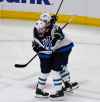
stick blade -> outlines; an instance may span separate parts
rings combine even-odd
[[[15,64],[14,66],[17,68],[21,68],[26,67],[26,64],[22,65],[23,64]]]

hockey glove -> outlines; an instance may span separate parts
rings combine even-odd
[[[57,16],[56,15],[52,15],[51,18],[50,22],[52,23],[50,24],[55,24],[57,20]]]
[[[63,40],[64,39],[64,35],[60,27],[57,28],[59,29],[56,29],[54,33],[54,37],[52,41],[53,45],[54,46],[57,40]]]
[[[54,34],[54,38],[58,39],[56,40],[60,40],[64,39],[64,35],[61,28],[59,27],[55,30]]]
[[[45,49],[43,47],[39,46],[39,44],[34,41],[32,41],[32,47],[35,52],[39,53],[41,51],[45,51]]]

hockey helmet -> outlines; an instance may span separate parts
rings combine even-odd
[[[40,16],[40,20],[44,21],[45,23],[49,23],[51,19],[51,17],[49,13],[44,13]]]

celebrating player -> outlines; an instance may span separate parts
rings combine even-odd
[[[54,63],[55,66],[54,67],[58,68],[58,71],[60,68],[60,76],[61,76],[64,83],[64,85],[63,90],[65,91],[69,91],[77,87],[79,87],[77,82],[70,82],[70,72],[68,70],[68,66],[67,68],[69,56],[71,52],[74,45],[72,41],[66,38],[65,34],[63,33],[61,28],[55,24],[55,23],[57,19],[57,17],[55,15],[51,16],[51,19],[47,19],[50,18],[50,15],[46,13],[45,13],[40,16],[40,20],[44,21],[46,23],[47,27],[46,29],[49,29],[47,33],[51,33],[52,38],[53,54],[54,58],[56,62],[57,63]],[[67,23],[70,23],[71,19],[70,21]],[[55,65],[56,64],[58,65]]]
[[[33,34],[34,38],[33,45],[34,52],[35,50],[38,54],[40,60],[41,74],[38,79],[38,82],[36,90],[36,96],[39,97],[48,97],[49,95],[49,93],[43,91],[45,86],[46,82],[48,76],[52,69],[53,71],[54,69],[55,77],[53,79],[55,90],[56,88],[56,93],[54,95],[50,95],[50,97],[54,99],[61,98],[64,96],[64,93],[62,89],[62,80],[60,74],[59,75],[60,71],[57,67],[53,67],[52,65],[54,65],[52,64],[57,62],[55,61],[57,60],[53,59],[52,41],[52,38],[51,33],[48,33],[49,29],[45,28],[47,27],[45,22],[44,22],[40,20],[36,22],[34,28]]]

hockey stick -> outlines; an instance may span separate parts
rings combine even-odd
[[[55,15],[56,16],[57,16],[62,4],[64,0],[62,0],[59,6]]]
[[[22,68],[27,66],[38,54],[34,55],[26,64],[15,64],[14,66],[17,68]],[[62,0],[59,6],[55,15],[57,17],[59,11],[63,2],[63,0]]]
[[[27,66],[38,54],[39,53],[35,54],[26,64],[15,64],[15,67],[18,68],[22,68]],[[69,20],[61,29],[63,30],[66,26],[72,22],[74,16],[72,16]]]
[[[62,26],[64,27],[61,27],[62,30],[69,24],[72,22],[75,17],[75,15],[73,15],[65,25]]]
[[[25,64],[15,64],[14,66],[18,68],[22,68],[27,66],[38,54],[36,54]]]

